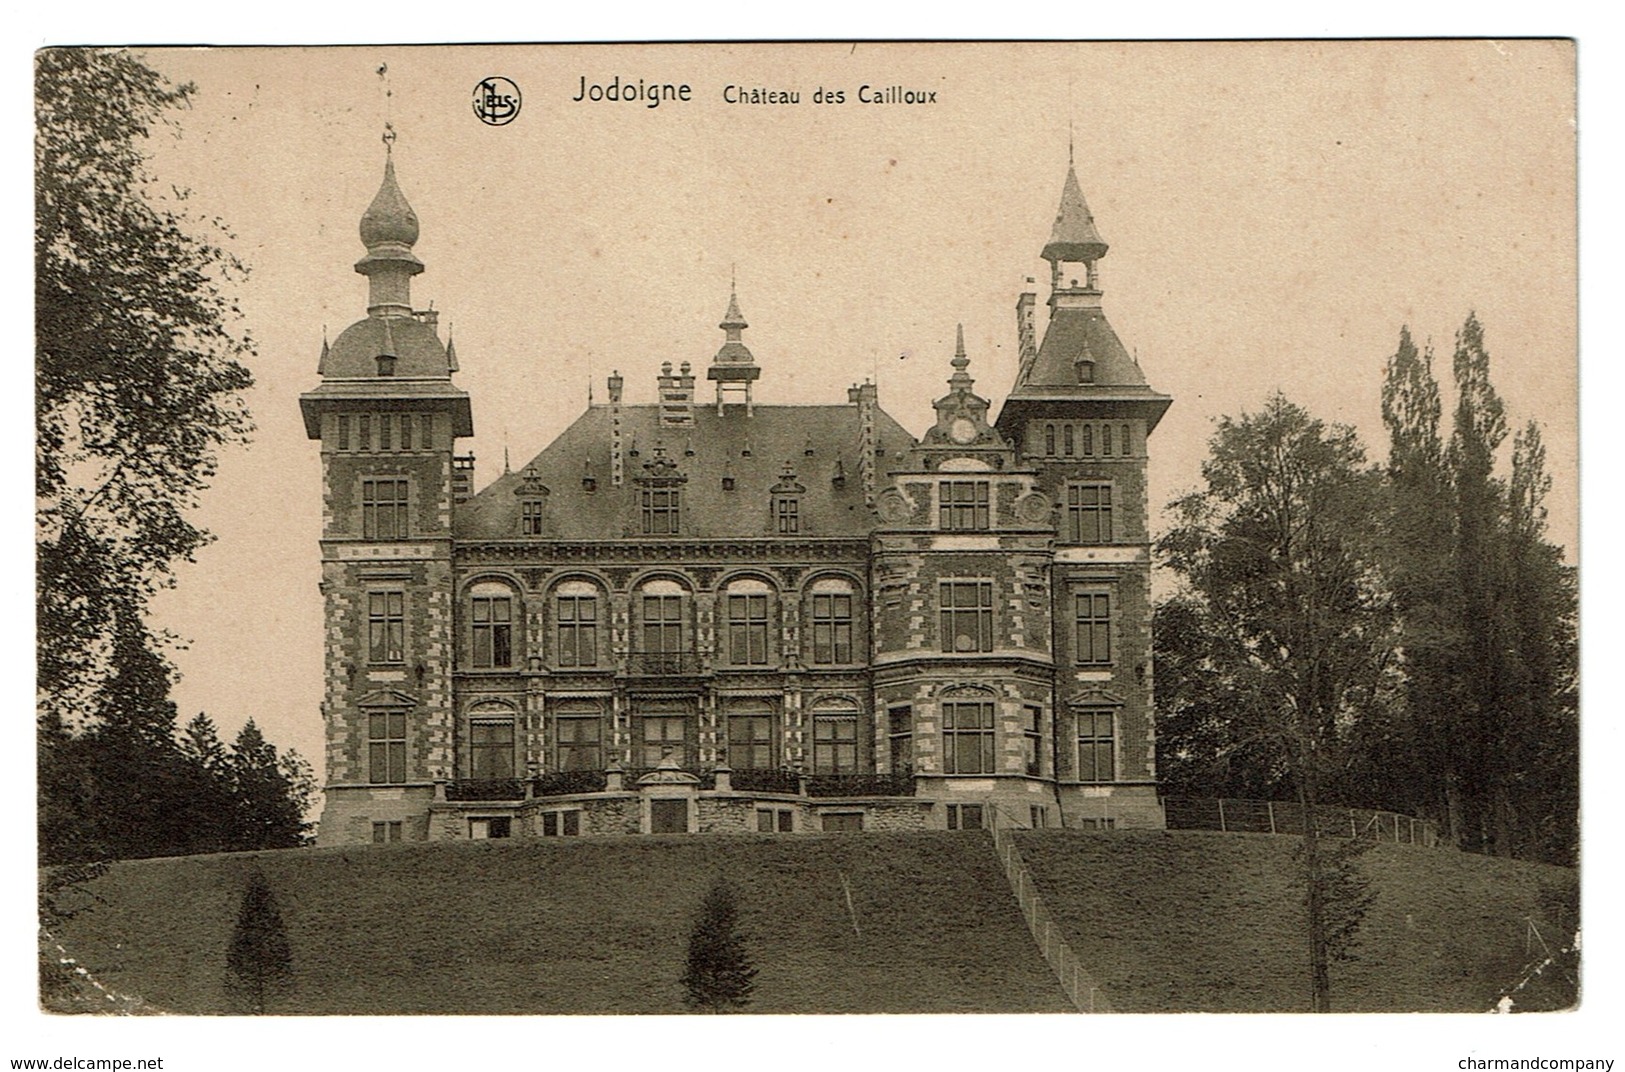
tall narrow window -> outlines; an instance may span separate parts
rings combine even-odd
[[[736,769],[769,769],[773,767],[772,746],[772,719],[770,714],[763,712],[755,712],[747,714],[731,714],[727,721],[727,764]]]
[[[378,438],[380,451],[392,451],[392,432],[394,424],[394,416],[389,414],[380,414],[378,420]]]
[[[642,603],[643,650],[649,654],[677,654],[683,651],[682,608],[684,599],[680,595],[670,594],[652,595],[644,594]]]
[[[336,424],[336,449],[340,451],[350,451],[350,430],[351,420],[350,415],[337,415]]]
[[[401,663],[404,659],[404,593],[397,591],[369,592],[368,597],[368,655],[370,663]]]
[[[597,598],[592,595],[560,594],[557,600],[556,609],[557,633],[557,665],[564,667],[588,667],[596,665]]]
[[[645,535],[676,535],[679,530],[679,516],[680,494],[678,489],[658,489],[645,489],[640,492],[642,512],[642,530]]]
[[[534,500],[528,499],[521,502],[521,534],[529,536],[542,534],[543,504],[542,500]]]
[[[1041,773],[1041,745],[1042,707],[1035,705],[1025,705],[1022,710],[1023,756],[1025,772],[1030,776],[1038,777]]]
[[[941,650],[955,652],[989,652],[993,650],[992,600],[992,585],[990,581],[969,580],[965,581],[944,581],[939,584],[940,638]]]
[[[777,534],[799,534],[799,499],[792,496],[777,496],[775,500],[775,526]]]
[[[602,738],[601,717],[596,713],[570,713],[560,713],[556,721],[557,766],[560,771],[601,770],[605,766],[601,748]]]
[[[1044,438],[1045,448],[1044,452],[1046,457],[1053,457],[1056,453],[1056,447],[1055,426],[1052,424],[1045,424]]]
[[[474,668],[498,668],[512,666],[513,600],[509,595],[475,594],[471,602],[471,615],[473,662]]]
[[[369,539],[396,539],[408,536],[408,494],[409,482],[403,478],[363,479],[362,486],[362,519],[363,537]]]
[[[942,706],[944,741],[944,772],[950,774],[984,774],[994,772],[993,704],[989,702],[945,702]]]
[[[357,417],[358,438],[358,450],[366,452],[371,450],[371,416],[364,414]]]
[[[374,784],[391,784],[404,782],[406,778],[406,716],[404,712],[383,712],[369,714],[369,781]]]
[[[1103,593],[1076,593],[1075,602],[1076,661],[1085,664],[1105,664],[1111,661],[1110,597]]]
[[[1074,455],[1075,451],[1075,429],[1072,424],[1068,424],[1063,427],[1064,451],[1064,455],[1070,457]]]
[[[1121,437],[1120,441],[1121,447],[1121,455],[1128,456],[1132,454],[1131,445],[1130,425],[1125,423],[1120,427]]]
[[[409,452],[412,448],[412,437],[413,415],[404,413],[400,418],[400,440],[399,445],[401,450]]]
[[[432,414],[421,414],[421,435],[420,442],[423,449],[433,449],[433,429],[434,419]]]
[[[813,660],[814,665],[846,664],[852,662],[853,598],[850,593],[815,593],[812,598]]]
[[[814,714],[814,729],[813,768],[815,774],[844,774],[857,772],[857,717],[855,713],[834,715]]]
[[[1105,483],[1071,483],[1066,488],[1067,536],[1071,543],[1100,544],[1112,542],[1112,486]]]
[[[1108,424],[1103,424],[1101,431],[1101,449],[1102,455],[1108,457],[1113,455],[1113,448],[1112,427]]]
[[[768,661],[767,647],[768,633],[768,603],[766,594],[730,594],[727,598],[727,619],[729,639],[729,662],[735,665],[765,665]]]
[[[1084,424],[1081,429],[1082,437],[1082,454],[1085,456],[1091,456],[1095,453],[1094,449],[1093,426],[1089,424]]]
[[[687,717],[679,714],[652,714],[642,717],[642,746],[640,756],[641,766],[654,768],[669,754],[681,767],[689,764],[687,749]]]
[[[902,774],[912,772],[913,766],[912,711],[910,705],[898,705],[890,708],[888,712],[889,746],[891,761],[891,770],[893,774]]]
[[[512,718],[479,718],[470,723],[470,778],[481,780],[513,778],[515,769],[515,724]]]
[[[939,524],[942,529],[964,531],[985,530],[990,527],[989,506],[989,484],[985,481],[941,481],[939,485]]]
[[[1106,782],[1115,780],[1113,711],[1109,709],[1085,709],[1079,713],[1078,732],[1078,779],[1087,782]]]

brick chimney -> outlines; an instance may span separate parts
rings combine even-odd
[[[691,427],[694,422],[693,410],[695,377],[691,374],[691,364],[686,361],[681,364],[679,374],[673,376],[672,365],[669,361],[662,364],[662,372],[658,380],[660,404],[660,424],[664,427]]]

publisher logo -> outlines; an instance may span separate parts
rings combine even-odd
[[[520,112],[521,96],[518,86],[511,80],[498,76],[482,79],[474,88],[472,103],[474,114],[484,123],[494,126],[506,125],[514,120]]]

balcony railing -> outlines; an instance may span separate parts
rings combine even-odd
[[[605,791],[608,783],[606,772],[599,770],[577,770],[543,773],[532,781],[534,795],[540,797],[560,796]]]
[[[914,796],[914,779],[911,773],[894,774],[890,773],[854,773],[850,774],[835,774],[811,775],[806,778],[807,795],[811,797],[887,796]]]
[[[451,801],[512,801],[521,800],[525,797],[523,781],[517,779],[466,779],[450,781],[446,785],[446,800]]]
[[[760,768],[733,769],[731,776],[731,786],[736,791],[774,793],[797,795],[801,793],[801,777],[796,772],[784,769]]]
[[[701,672],[702,664],[698,655],[693,653],[651,652],[636,652],[627,654],[626,673],[635,676],[670,676],[693,675]]]

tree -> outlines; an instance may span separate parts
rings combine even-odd
[[[233,811],[230,848],[239,850],[293,847],[305,843],[309,828],[304,816],[313,792],[313,779],[302,759],[292,751],[280,757],[275,746],[267,741],[251,718],[239,732],[224,766],[232,789]]]
[[[292,957],[290,945],[274,892],[262,874],[254,872],[244,890],[239,913],[227,953],[227,991],[232,1000],[245,1011],[257,1014],[265,1013],[268,999],[288,989],[292,982]]]
[[[1470,314],[1456,338],[1451,371],[1457,399],[1448,441],[1441,432],[1442,411],[1430,353],[1419,355],[1406,328],[1387,368],[1383,392],[1384,419],[1390,436],[1389,572],[1403,626],[1403,665],[1409,738],[1421,762],[1408,806],[1443,818],[1448,836],[1463,849],[1572,863],[1577,845],[1576,597],[1573,574],[1546,536],[1545,497],[1551,488],[1539,428],[1531,422],[1514,437],[1509,478],[1498,476],[1498,455],[1509,434],[1504,405],[1493,387],[1483,326]]]
[[[699,916],[689,938],[686,969],[681,981],[685,991],[685,1003],[690,1009],[706,1012],[726,1012],[738,1010],[750,1003],[757,971],[751,964],[738,931],[738,908],[735,894],[731,886],[719,879],[710,889],[702,902]]]
[[[1177,524],[1157,543],[1158,551],[1182,584],[1174,610],[1198,649],[1159,663],[1156,674],[1177,703],[1169,718],[1200,718],[1211,737],[1207,762],[1226,762],[1240,756],[1261,789],[1272,795],[1291,794],[1313,817],[1325,791],[1346,779],[1355,727],[1386,712],[1393,702],[1396,631],[1390,598],[1377,567],[1378,549],[1370,522],[1381,502],[1381,476],[1369,466],[1352,428],[1324,424],[1276,393],[1257,414],[1221,419],[1202,470],[1205,486],[1172,504]],[[1313,1008],[1330,1010],[1330,967],[1340,936],[1337,908],[1329,903],[1318,822],[1307,821],[1303,851]]]
[[[244,439],[250,427],[241,394],[252,382],[241,361],[254,352],[228,288],[245,274],[237,260],[197,231],[224,232],[218,220],[202,225],[179,210],[184,191],[159,195],[142,146],[194,92],[192,85],[174,86],[127,51],[62,48],[40,51],[36,61],[36,430],[38,685],[45,732],[76,731],[105,705],[97,703],[123,623],[143,616],[151,592],[170,581],[172,563],[189,558],[210,537],[185,516],[214,473],[218,448]]]

